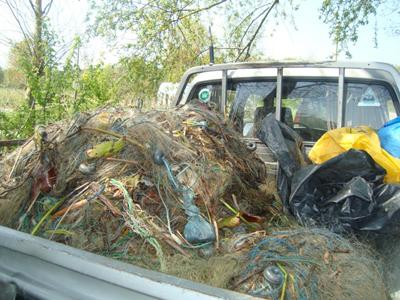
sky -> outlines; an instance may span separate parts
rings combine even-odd
[[[298,58],[314,60],[322,60],[327,59],[334,53],[335,47],[329,36],[329,27],[320,20],[318,14],[321,1],[315,0],[308,0],[303,2],[298,11],[293,14],[294,23],[289,19],[280,23],[271,37],[271,30],[267,30],[264,36],[262,43],[264,43],[263,51],[266,56],[276,59],[294,58]],[[400,33],[397,37],[387,28],[396,16],[392,15],[388,16],[388,13],[384,11],[378,11],[378,15],[376,19],[378,26],[378,46],[376,49],[374,43],[375,29],[375,16],[369,20],[370,24],[360,29],[358,42],[354,45],[350,44],[349,49],[352,55],[352,60],[357,61],[378,61],[390,63],[396,65],[400,65]],[[341,54],[338,59],[341,60],[346,60],[345,54]],[[398,6],[400,6],[400,1],[393,0]]]
[[[73,40],[74,36],[79,35],[84,39],[87,38],[86,31],[87,29],[86,18],[89,11],[89,5],[87,0],[54,0],[49,17],[53,28],[62,39],[68,44]],[[18,29],[18,26],[9,10],[4,5],[0,5],[0,67],[6,67],[8,62],[9,43],[4,42],[5,37],[14,41],[21,40],[23,37]],[[114,63],[118,61],[118,53],[115,51],[110,51],[109,47],[106,42],[98,38],[91,38],[89,43],[86,43],[82,52],[82,60],[87,65],[91,63],[95,63],[103,60],[109,63]],[[28,2],[28,0],[14,0],[19,3]],[[48,0],[43,0],[43,3],[48,3]],[[27,21],[32,21],[31,19]]]
[[[265,25],[258,46],[264,57],[276,60],[292,59],[305,60],[328,60],[334,52],[335,47],[329,36],[329,28],[318,17],[321,0],[302,0],[300,4],[300,9],[293,13],[293,18],[288,18],[276,24],[276,20],[270,19]],[[396,36],[388,28],[393,20],[397,17],[387,11],[379,10],[377,18],[372,17],[369,25],[360,29],[358,43],[349,46],[353,61],[378,61],[390,63],[394,65],[400,65],[400,34]],[[71,41],[74,35],[84,35],[87,27],[86,16],[89,11],[87,0],[55,0],[51,12],[50,19],[56,31],[60,32],[66,42]],[[4,7],[0,7],[0,67],[7,67],[9,45],[3,41],[7,38],[16,41],[22,38],[19,32],[10,12]],[[109,63],[118,62],[118,51],[111,50],[104,40],[97,38],[92,40],[82,48],[83,60],[85,64],[95,63],[103,60]],[[378,47],[374,46],[374,38],[375,34],[374,27],[376,22],[378,26]],[[347,60],[343,53],[338,60]],[[400,5],[400,1],[392,0],[395,5]],[[28,0],[16,0],[21,2]]]

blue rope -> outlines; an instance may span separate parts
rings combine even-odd
[[[320,265],[320,263],[309,257],[300,254],[299,248],[294,243],[290,242],[290,238],[299,235],[317,235],[324,238],[325,245],[331,250],[335,248],[339,245],[343,246],[340,237],[333,233],[323,229],[298,229],[300,230],[274,232],[269,236],[260,241],[249,251],[247,255],[249,262],[241,275],[245,278],[255,271],[265,269],[268,265],[279,262],[285,264],[291,271],[291,277],[295,292],[295,294],[287,293],[285,299],[290,300],[292,299],[309,300],[319,299],[318,286],[318,278],[311,267],[313,265]],[[249,293],[255,296],[269,297],[273,299],[279,299],[280,293],[276,293],[276,289],[268,288],[268,284],[264,284]],[[304,253],[308,253],[307,247],[316,247],[312,244],[308,245],[306,244],[303,248]]]

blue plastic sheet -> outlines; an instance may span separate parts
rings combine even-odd
[[[397,158],[400,158],[400,117],[398,117],[386,123],[378,132],[379,137],[380,139],[381,147],[383,148],[393,156]]]

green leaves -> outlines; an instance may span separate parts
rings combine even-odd
[[[226,0],[202,0],[198,1],[188,0],[164,0],[160,1],[152,0],[139,0],[133,2],[129,0],[89,0],[91,4],[91,14],[88,19],[92,25],[91,34],[104,37],[114,42],[121,43],[120,36],[128,35],[131,39],[123,45],[128,51],[128,57],[141,57],[147,62],[156,63],[164,75],[161,81],[178,81],[186,69],[196,65],[209,63],[208,48],[212,42],[215,50],[215,63],[238,61],[254,59],[254,54],[260,53],[257,47],[257,41],[262,32],[268,25],[264,20],[272,18],[276,20],[290,16],[290,10],[297,10],[296,0],[285,1],[281,6],[277,0],[230,1]],[[211,35],[207,30],[211,26]]]
[[[349,42],[355,43],[358,39],[358,34],[359,28],[369,23],[369,17],[376,15],[377,9],[383,2],[382,0],[324,0],[320,10],[321,15],[320,17],[324,22],[330,26],[330,30],[329,34],[336,44],[337,48],[336,55],[344,50],[349,56],[347,44]]]

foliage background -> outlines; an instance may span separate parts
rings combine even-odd
[[[12,43],[8,69],[0,69],[0,139],[11,139],[24,138],[32,134],[36,125],[57,121],[79,112],[107,105],[121,105],[146,109],[155,107],[158,88],[161,82],[178,82],[184,71],[193,66],[209,63],[208,49],[211,43],[215,48],[215,63],[255,60],[263,56],[258,49],[258,39],[267,18],[276,22],[288,18],[302,4],[301,0],[278,1],[274,0],[199,0],[159,0],[89,0],[91,8],[88,17],[89,31],[84,36],[77,36],[71,43],[67,43],[53,31],[53,26],[47,15],[53,0],[27,0],[31,5],[31,11],[16,14],[17,22],[25,21],[29,26],[21,28],[26,39]],[[379,0],[323,0],[318,15],[331,27],[330,36],[337,46],[337,52],[347,52],[347,43],[357,41],[357,34],[360,27],[368,23],[369,17],[375,14],[377,8],[386,2]],[[122,35],[129,37],[123,45],[123,51],[118,62],[112,65],[101,62],[81,68],[80,50],[90,38],[101,37],[107,39],[111,46]],[[217,20],[220,27],[210,32],[205,18]],[[10,10],[16,9],[19,0],[0,0],[0,4],[5,3]],[[35,22],[27,23],[29,12]]]

